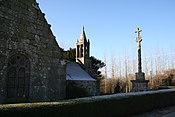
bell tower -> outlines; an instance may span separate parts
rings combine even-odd
[[[87,41],[86,36],[84,29],[84,26],[83,26],[80,38],[81,39],[77,40],[76,47],[76,62],[78,62],[83,64],[87,67],[90,68],[90,58],[89,60],[90,52],[90,43],[89,38]]]

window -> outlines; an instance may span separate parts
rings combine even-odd
[[[28,100],[29,92],[29,88],[30,72],[30,62],[28,58],[25,55],[21,54],[17,54],[13,56],[9,59],[8,65],[7,78],[7,102],[11,103],[16,102],[26,102]]]

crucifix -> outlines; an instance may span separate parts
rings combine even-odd
[[[141,43],[142,39],[140,35],[140,32],[142,32],[142,29],[141,31],[138,27],[135,32],[136,33],[138,34],[138,37],[136,37],[136,41],[138,44],[138,49],[141,49]]]
[[[149,80],[145,80],[145,73],[143,72],[142,71],[141,55],[141,45],[142,39],[140,35],[140,34],[142,31],[141,29],[137,28],[135,32],[136,33],[137,33],[136,41],[138,45],[138,72],[136,72],[135,76],[136,74],[136,78],[135,80],[131,80],[132,84],[132,91],[135,91],[133,92],[138,91],[146,91],[148,88],[148,84]]]
[[[142,30],[138,28],[137,28],[135,32],[136,33],[139,35],[136,37],[136,41],[138,45],[138,71],[139,73],[142,72],[141,59],[141,45],[142,39],[140,35],[140,32],[142,32]]]

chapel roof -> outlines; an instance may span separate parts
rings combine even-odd
[[[79,63],[74,62],[70,62],[67,64],[66,73],[67,71],[66,80],[77,80],[92,81],[96,81],[92,76],[79,65]]]

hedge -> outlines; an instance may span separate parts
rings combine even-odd
[[[117,94],[101,96],[97,96],[81,98],[72,99],[68,100],[64,100],[57,102],[51,102],[33,103],[11,104],[1,104],[0,107],[0,117],[8,117],[12,116],[19,117],[72,117],[95,117],[93,116],[100,117],[110,117],[117,116],[115,117],[123,116],[127,116],[148,111],[159,108],[172,105],[175,104],[175,99],[174,101],[175,93],[175,89],[167,89],[165,90],[153,91],[145,92],[129,93],[121,94]]]

